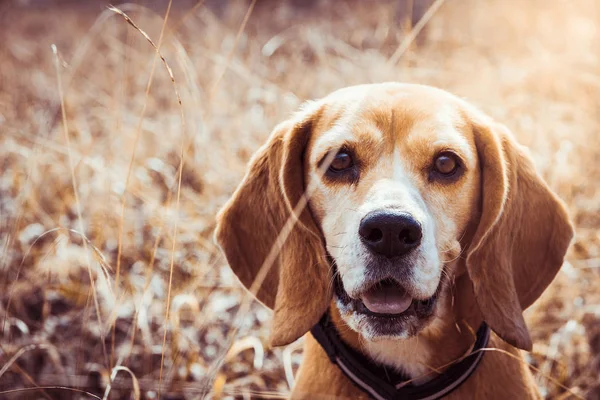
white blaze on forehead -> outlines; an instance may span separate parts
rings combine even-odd
[[[408,170],[398,148],[395,148],[392,158],[392,177],[394,181],[401,182],[407,185],[407,187],[413,187],[408,176]]]
[[[414,181],[415,178],[411,176],[412,171],[406,160],[402,156],[399,149],[395,148],[391,158],[387,156],[375,169],[375,173],[379,178],[372,186],[365,202],[360,208],[365,213],[379,209],[392,208],[409,213],[416,219],[420,221],[427,217],[427,208],[425,203],[417,186]]]

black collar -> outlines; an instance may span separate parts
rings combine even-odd
[[[398,399],[407,400],[430,400],[439,399],[447,395],[466,381],[475,370],[483,357],[483,351],[477,351],[487,346],[490,335],[490,328],[483,322],[477,332],[477,337],[471,353],[458,362],[452,365],[442,374],[422,385],[405,384],[410,378],[403,374],[389,370],[375,363],[362,354],[346,345],[341,339],[331,320],[329,313],[326,313],[316,325],[311,329],[311,333],[327,354],[331,362],[337,365],[348,378],[357,386],[376,400]]]

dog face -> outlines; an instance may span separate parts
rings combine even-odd
[[[230,264],[244,285],[274,312],[272,344],[287,344],[311,329],[333,300],[346,324],[368,341],[403,339],[414,336],[441,317],[455,312],[450,297],[456,276],[467,276],[481,314],[496,333],[513,345],[527,350],[532,345],[521,312],[536,300],[558,271],[573,233],[564,206],[537,175],[530,160],[508,132],[463,101],[443,91],[425,86],[389,83],[351,87],[336,92],[319,101],[310,103],[294,117],[276,127],[267,144],[256,153],[241,185],[219,215],[216,236]]]
[[[327,107],[321,117],[325,123],[313,131],[307,154],[307,183],[315,187],[309,202],[310,209],[323,234],[327,251],[334,267],[334,288],[336,303],[346,323],[368,340],[388,338],[405,338],[417,334],[435,315],[444,282],[447,288],[462,247],[460,241],[469,223],[475,219],[479,207],[480,175],[477,165],[477,154],[469,123],[451,97],[442,91],[425,91],[420,87],[407,87],[403,90],[373,90],[365,92],[362,86],[339,91],[335,95],[334,106]]]

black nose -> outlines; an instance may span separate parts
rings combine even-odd
[[[371,212],[364,217],[360,223],[359,230],[359,234],[364,244],[374,253],[382,255],[389,258],[401,256],[407,253],[421,243],[422,233],[421,225],[410,215],[406,213],[379,210]]]

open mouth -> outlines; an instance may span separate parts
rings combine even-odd
[[[383,318],[396,318],[404,316],[414,315],[418,317],[425,317],[432,312],[437,296],[437,292],[431,297],[425,300],[413,299],[400,283],[392,279],[385,279],[375,284],[360,296],[360,299],[353,299],[356,312],[374,317]]]
[[[433,295],[426,299],[418,299],[413,297],[403,284],[400,278],[392,277],[388,275],[376,280],[357,296],[351,297],[345,289],[340,274],[334,271],[334,289],[337,305],[350,327],[364,335],[370,340],[382,337],[405,338],[417,335],[420,331],[430,323],[435,316],[436,305],[442,289],[442,279],[439,283],[437,289]]]

